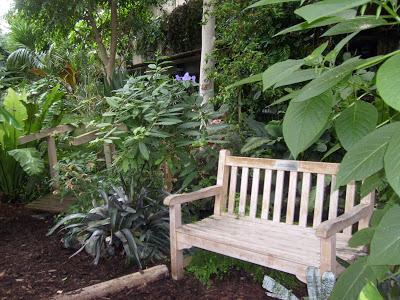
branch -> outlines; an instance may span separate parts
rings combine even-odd
[[[102,40],[101,32],[100,32],[98,28],[95,20],[92,13],[88,10],[86,15],[86,19],[91,27],[93,32],[94,38],[98,46],[98,53],[101,60],[104,66],[107,66],[109,59],[107,52],[107,51]]]

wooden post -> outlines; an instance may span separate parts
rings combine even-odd
[[[362,199],[361,198],[361,203],[366,204],[370,204],[368,205],[374,206],[375,200],[375,191],[372,192]],[[358,226],[358,230],[360,230],[369,227],[370,217],[371,219],[372,214],[367,217],[360,220]]]
[[[226,158],[230,155],[230,151],[228,150],[221,150],[219,156],[218,170],[217,179],[217,184],[218,186],[222,186],[222,192],[215,196],[214,213],[214,215],[221,215],[221,212],[225,210],[227,205],[228,179],[229,181],[229,166],[226,165]]]
[[[202,37],[202,47],[201,56],[200,75],[200,79],[199,83],[200,89],[199,93],[203,98],[203,104],[208,103],[209,99],[214,96],[214,82],[208,78],[207,73],[213,70],[215,66],[215,62],[210,56],[214,48],[215,42],[215,18],[213,14],[214,10],[214,7],[212,3],[213,0],[203,0],[203,14]]]
[[[114,149],[113,145],[114,144],[104,143],[104,151],[105,161],[107,169],[110,169],[112,166],[112,159],[113,149]]]
[[[56,147],[55,140],[54,136],[51,135],[47,137],[48,155],[49,165],[50,169],[50,173],[52,181],[52,186],[53,190],[57,190],[59,187],[58,177],[58,173],[56,169],[57,159],[57,152]]]
[[[171,275],[174,280],[178,280],[182,279],[184,274],[183,265],[183,250],[178,250],[177,236],[176,229],[182,225],[181,212],[181,204],[175,204],[170,206],[169,210],[170,214],[170,241],[171,263]]]
[[[164,180],[164,190],[169,193],[171,193],[173,186],[173,176],[171,171],[168,165],[167,161],[166,160],[163,164],[163,168]]]
[[[325,239],[321,237],[321,247],[320,270],[321,276],[326,272],[331,272],[335,274],[336,272],[336,235],[334,235],[330,237]]]

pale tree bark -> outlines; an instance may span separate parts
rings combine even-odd
[[[111,83],[114,71],[116,59],[117,47],[119,34],[118,29],[118,11],[117,4],[118,0],[109,0],[109,3],[111,15],[111,36],[109,50],[108,52],[103,40],[102,33],[97,25],[96,20],[94,16],[94,9],[88,10],[86,14],[86,19],[88,23],[92,30],[93,36],[98,48],[98,55],[104,67],[105,72],[107,81]]]
[[[208,103],[209,99],[214,96],[214,82],[206,74],[210,72],[215,68],[215,63],[211,55],[215,45],[215,22],[213,0],[203,0],[203,14],[202,37],[202,49],[201,54],[200,77],[200,83],[199,81],[200,88],[199,92],[203,99],[203,104]]]

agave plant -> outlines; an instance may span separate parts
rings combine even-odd
[[[71,257],[72,257],[84,250],[94,258],[94,264],[98,265],[101,256],[125,254],[128,263],[135,263],[141,268],[150,262],[165,258],[169,250],[168,211],[154,200],[148,198],[146,190],[141,190],[136,197],[136,203],[132,203],[132,201],[123,188],[113,186],[109,193],[99,191],[103,202],[101,206],[94,201],[92,209],[87,213],[78,213],[67,215],[61,220],[49,231],[48,235],[52,234],[59,228],[66,232],[63,239],[64,246],[68,248],[79,248]]]

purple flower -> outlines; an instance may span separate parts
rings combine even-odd
[[[187,71],[182,77],[178,75],[175,75],[175,79],[178,81],[189,81],[196,82],[196,76],[190,76],[190,75]]]

